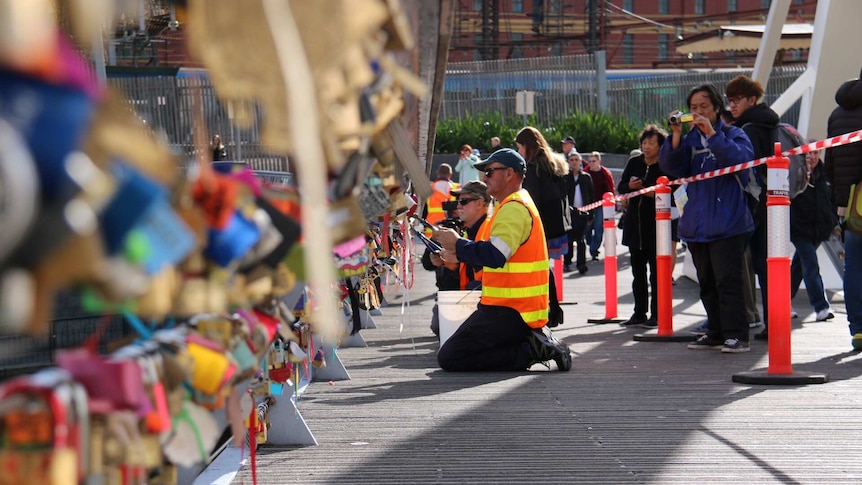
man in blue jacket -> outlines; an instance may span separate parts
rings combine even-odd
[[[709,325],[707,333],[687,347],[691,349],[719,349],[727,353],[749,352],[749,328],[744,309],[742,287],[742,272],[743,256],[747,239],[755,227],[742,187],[748,182],[746,173],[739,172],[691,183],[687,187],[688,201],[684,206],[678,229],[679,237],[686,242],[697,272],[701,299],[707,314]],[[724,125],[719,116],[723,103],[719,91],[712,85],[706,84],[693,88],[686,99],[692,118],[689,132],[683,137],[681,123],[670,124],[671,136],[661,147],[659,161],[661,170],[671,175],[682,178],[746,162],[753,158],[753,148],[747,135],[740,128]],[[671,112],[671,118],[680,113]]]

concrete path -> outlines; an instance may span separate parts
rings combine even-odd
[[[792,322],[793,370],[828,373],[827,384],[792,387],[741,385],[730,381],[734,373],[768,367],[767,343],[752,340],[752,352],[744,354],[686,350],[685,343],[635,342],[632,337],[641,330],[587,323],[587,319],[604,317],[603,262],[590,262],[587,275],[565,274],[564,300],[578,303],[565,306],[566,322],[556,332],[575,352],[572,372],[563,373],[536,366],[531,372],[459,374],[441,372],[436,363],[437,342],[428,329],[434,292],[433,276],[416,264],[415,285],[406,295],[387,287],[388,306],[374,319],[377,329],[362,331],[369,347],[341,349],[339,353],[353,380],[312,384],[299,400],[299,409],[320,445],[311,447],[261,447],[257,460],[258,484],[510,483],[760,484],[862,483],[862,358],[851,350],[843,303],[834,301],[835,320],[816,323],[803,289],[793,304],[802,317]],[[674,328],[684,335],[705,317],[696,285],[682,275],[681,260],[675,270]],[[618,315],[625,319],[632,313],[631,280],[625,248],[620,247]],[[246,465],[232,483],[252,484],[250,470]]]

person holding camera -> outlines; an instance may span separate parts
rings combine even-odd
[[[641,326],[645,328],[657,328],[657,277],[655,192],[648,192],[629,200],[625,215],[625,222],[622,232],[622,244],[629,248],[632,276],[632,291],[634,299],[634,312],[630,319],[622,323],[623,326]],[[655,125],[651,124],[646,126],[639,135],[641,154],[629,159],[623,171],[618,187],[618,194],[631,193],[657,184],[657,179],[665,174],[658,165],[659,151],[667,136],[667,132]],[[647,318],[648,308],[651,316]],[[649,278],[646,276],[649,267]]]
[[[742,187],[748,182],[747,174],[741,172],[734,175],[719,176],[687,184],[688,199],[678,225],[679,238],[686,242],[697,272],[701,300],[707,313],[708,329],[698,340],[687,346],[691,349],[719,349],[726,353],[749,352],[749,328],[743,305],[742,274],[743,257],[746,243],[754,229],[754,222]],[[659,166],[663,172],[678,177],[687,177],[743,163],[753,158],[753,148],[747,135],[738,127],[725,125],[718,116],[724,104],[720,92],[713,85],[705,84],[691,89],[686,101],[691,114],[683,117],[677,109],[669,115],[671,136],[662,146],[659,153]],[[686,135],[682,134],[682,124],[687,117],[690,129]]]
[[[492,216],[487,240],[471,241],[449,229],[434,230],[434,237],[443,248],[441,255],[444,262],[459,261],[468,264],[482,266],[482,296],[477,308],[438,351],[438,363],[445,371],[522,371],[537,363],[554,360],[561,372],[571,369],[571,354],[569,348],[547,331],[549,266],[547,244],[538,210],[530,195],[522,186],[527,168],[524,158],[512,149],[500,149],[476,166],[483,174],[487,193],[500,202]]]
[[[480,181],[473,181],[464,185],[461,189],[452,191],[452,195],[457,197],[458,208],[456,212],[463,225],[466,238],[475,241],[487,240],[490,232],[490,221],[487,216],[491,200],[491,196],[487,192],[487,187],[485,183]],[[459,270],[459,290],[471,290],[481,287],[482,267],[461,262]]]

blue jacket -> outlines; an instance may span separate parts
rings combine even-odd
[[[748,183],[748,175],[745,171],[736,173],[737,177],[730,174],[688,184],[687,189],[688,200],[684,206],[678,229],[680,239],[693,242],[710,242],[754,231],[754,223],[742,186]],[[739,164],[753,159],[753,149],[750,140],[742,129],[724,125],[720,120],[715,128],[716,132],[703,146],[701,133],[696,127],[682,138],[676,151],[672,147],[672,142],[669,137],[660,149],[659,166],[663,172],[681,178]]]

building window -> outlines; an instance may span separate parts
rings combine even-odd
[[[738,1],[736,0],[728,0],[727,3],[727,8],[728,12],[736,12],[738,9]]]
[[[512,0],[512,12],[515,13],[523,13],[524,11],[523,0]]]
[[[669,0],[659,0],[658,13],[661,14],[669,14]]]
[[[794,3],[796,5],[803,5],[805,2],[805,0],[794,0],[793,4]]]
[[[695,3],[695,14],[700,15],[704,15],[706,12],[706,0],[696,0]]]
[[[481,12],[483,7],[483,1],[481,0],[473,0],[473,10],[476,11]]]
[[[552,47],[551,55],[554,56],[561,56],[562,54],[562,43],[560,42],[556,42]]]
[[[669,34],[658,34],[658,60],[663,61],[668,60]]]
[[[550,5],[550,13],[554,14],[558,14],[562,13],[563,8],[562,4],[562,0],[551,0]]]
[[[478,61],[483,60],[482,55],[483,38],[481,34],[473,34],[473,42],[475,47],[474,54],[474,60]]]
[[[801,49],[794,49],[790,51],[791,55],[791,59],[795,61],[799,61],[803,60],[803,50]]]
[[[634,0],[623,0],[623,9],[627,10],[630,12],[634,12]]]
[[[523,33],[511,33],[511,39],[513,44],[510,58],[515,59],[524,58],[523,50],[523,46],[520,44],[523,40]]]
[[[623,64],[632,64],[634,61],[634,49],[633,34],[624,34],[623,39],[622,48],[623,46]]]
[[[761,8],[764,9],[769,9],[771,6],[771,0],[761,0]]]

